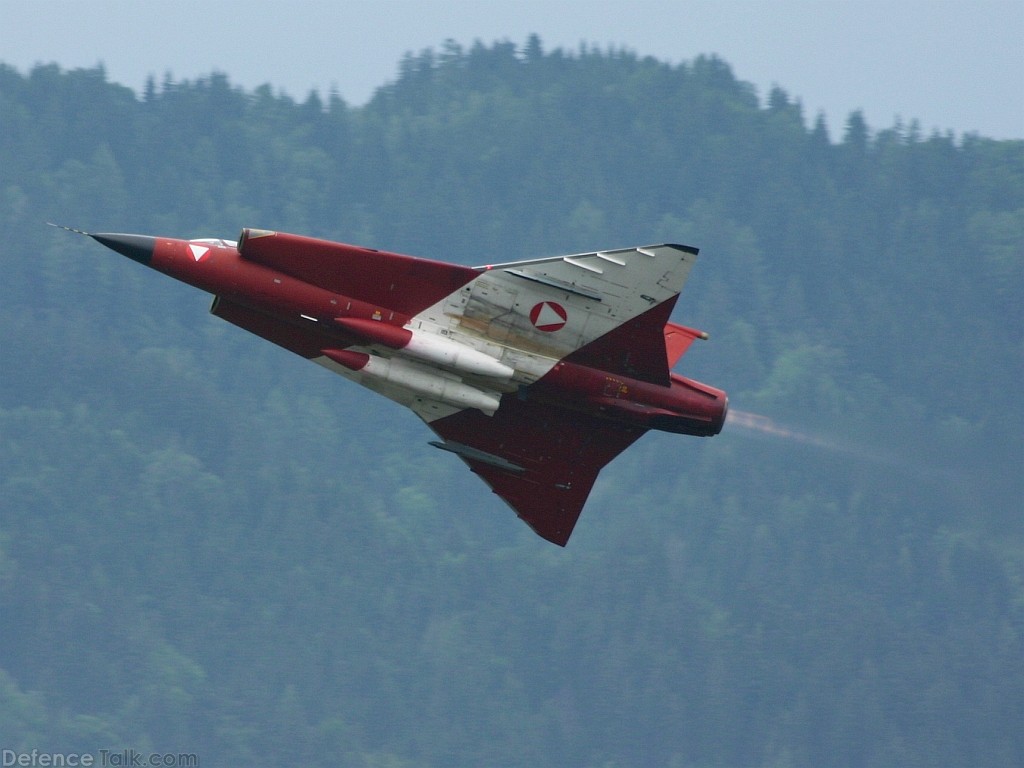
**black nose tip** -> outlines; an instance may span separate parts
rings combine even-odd
[[[93,239],[107,247],[144,265],[149,265],[152,259],[156,241],[155,237],[142,235],[101,233],[90,235]]]

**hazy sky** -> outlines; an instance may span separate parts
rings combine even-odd
[[[808,119],[823,111],[836,138],[851,110],[862,109],[873,129],[892,127],[897,118],[919,120],[924,130],[974,131],[996,138],[1024,138],[1024,0],[559,0],[0,0],[0,60],[25,72],[36,62],[57,62],[67,69],[104,63],[110,79],[140,90],[147,76],[193,79],[217,69],[248,89],[267,82],[301,101],[312,88],[325,92],[334,86],[350,104],[363,105],[376,88],[395,78],[402,54],[440,47],[448,37],[464,45],[506,39],[521,45],[530,33],[539,33],[547,51],[556,47],[576,50],[581,42],[625,48],[677,64],[703,53],[716,53],[731,64],[738,78],[755,84],[762,98],[775,83],[803,102]]]

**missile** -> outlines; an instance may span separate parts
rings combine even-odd
[[[333,320],[337,326],[359,338],[394,349],[403,355],[471,374],[495,378],[506,379],[513,377],[514,369],[484,353],[465,345],[428,332],[403,328],[380,321],[343,317]]]
[[[490,394],[471,386],[435,373],[399,358],[387,358],[347,349],[323,349],[322,354],[340,365],[369,377],[389,382],[409,389],[420,395],[461,408],[476,408],[492,416],[500,404],[498,395]]]

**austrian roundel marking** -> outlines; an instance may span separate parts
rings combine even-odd
[[[565,326],[567,319],[567,312],[559,303],[545,301],[534,305],[529,314],[531,322],[538,330],[546,332],[554,332]]]

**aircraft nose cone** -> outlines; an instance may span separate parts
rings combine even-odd
[[[149,265],[152,259],[156,241],[156,237],[141,235],[108,233],[90,234],[93,239],[107,247],[144,265]]]

